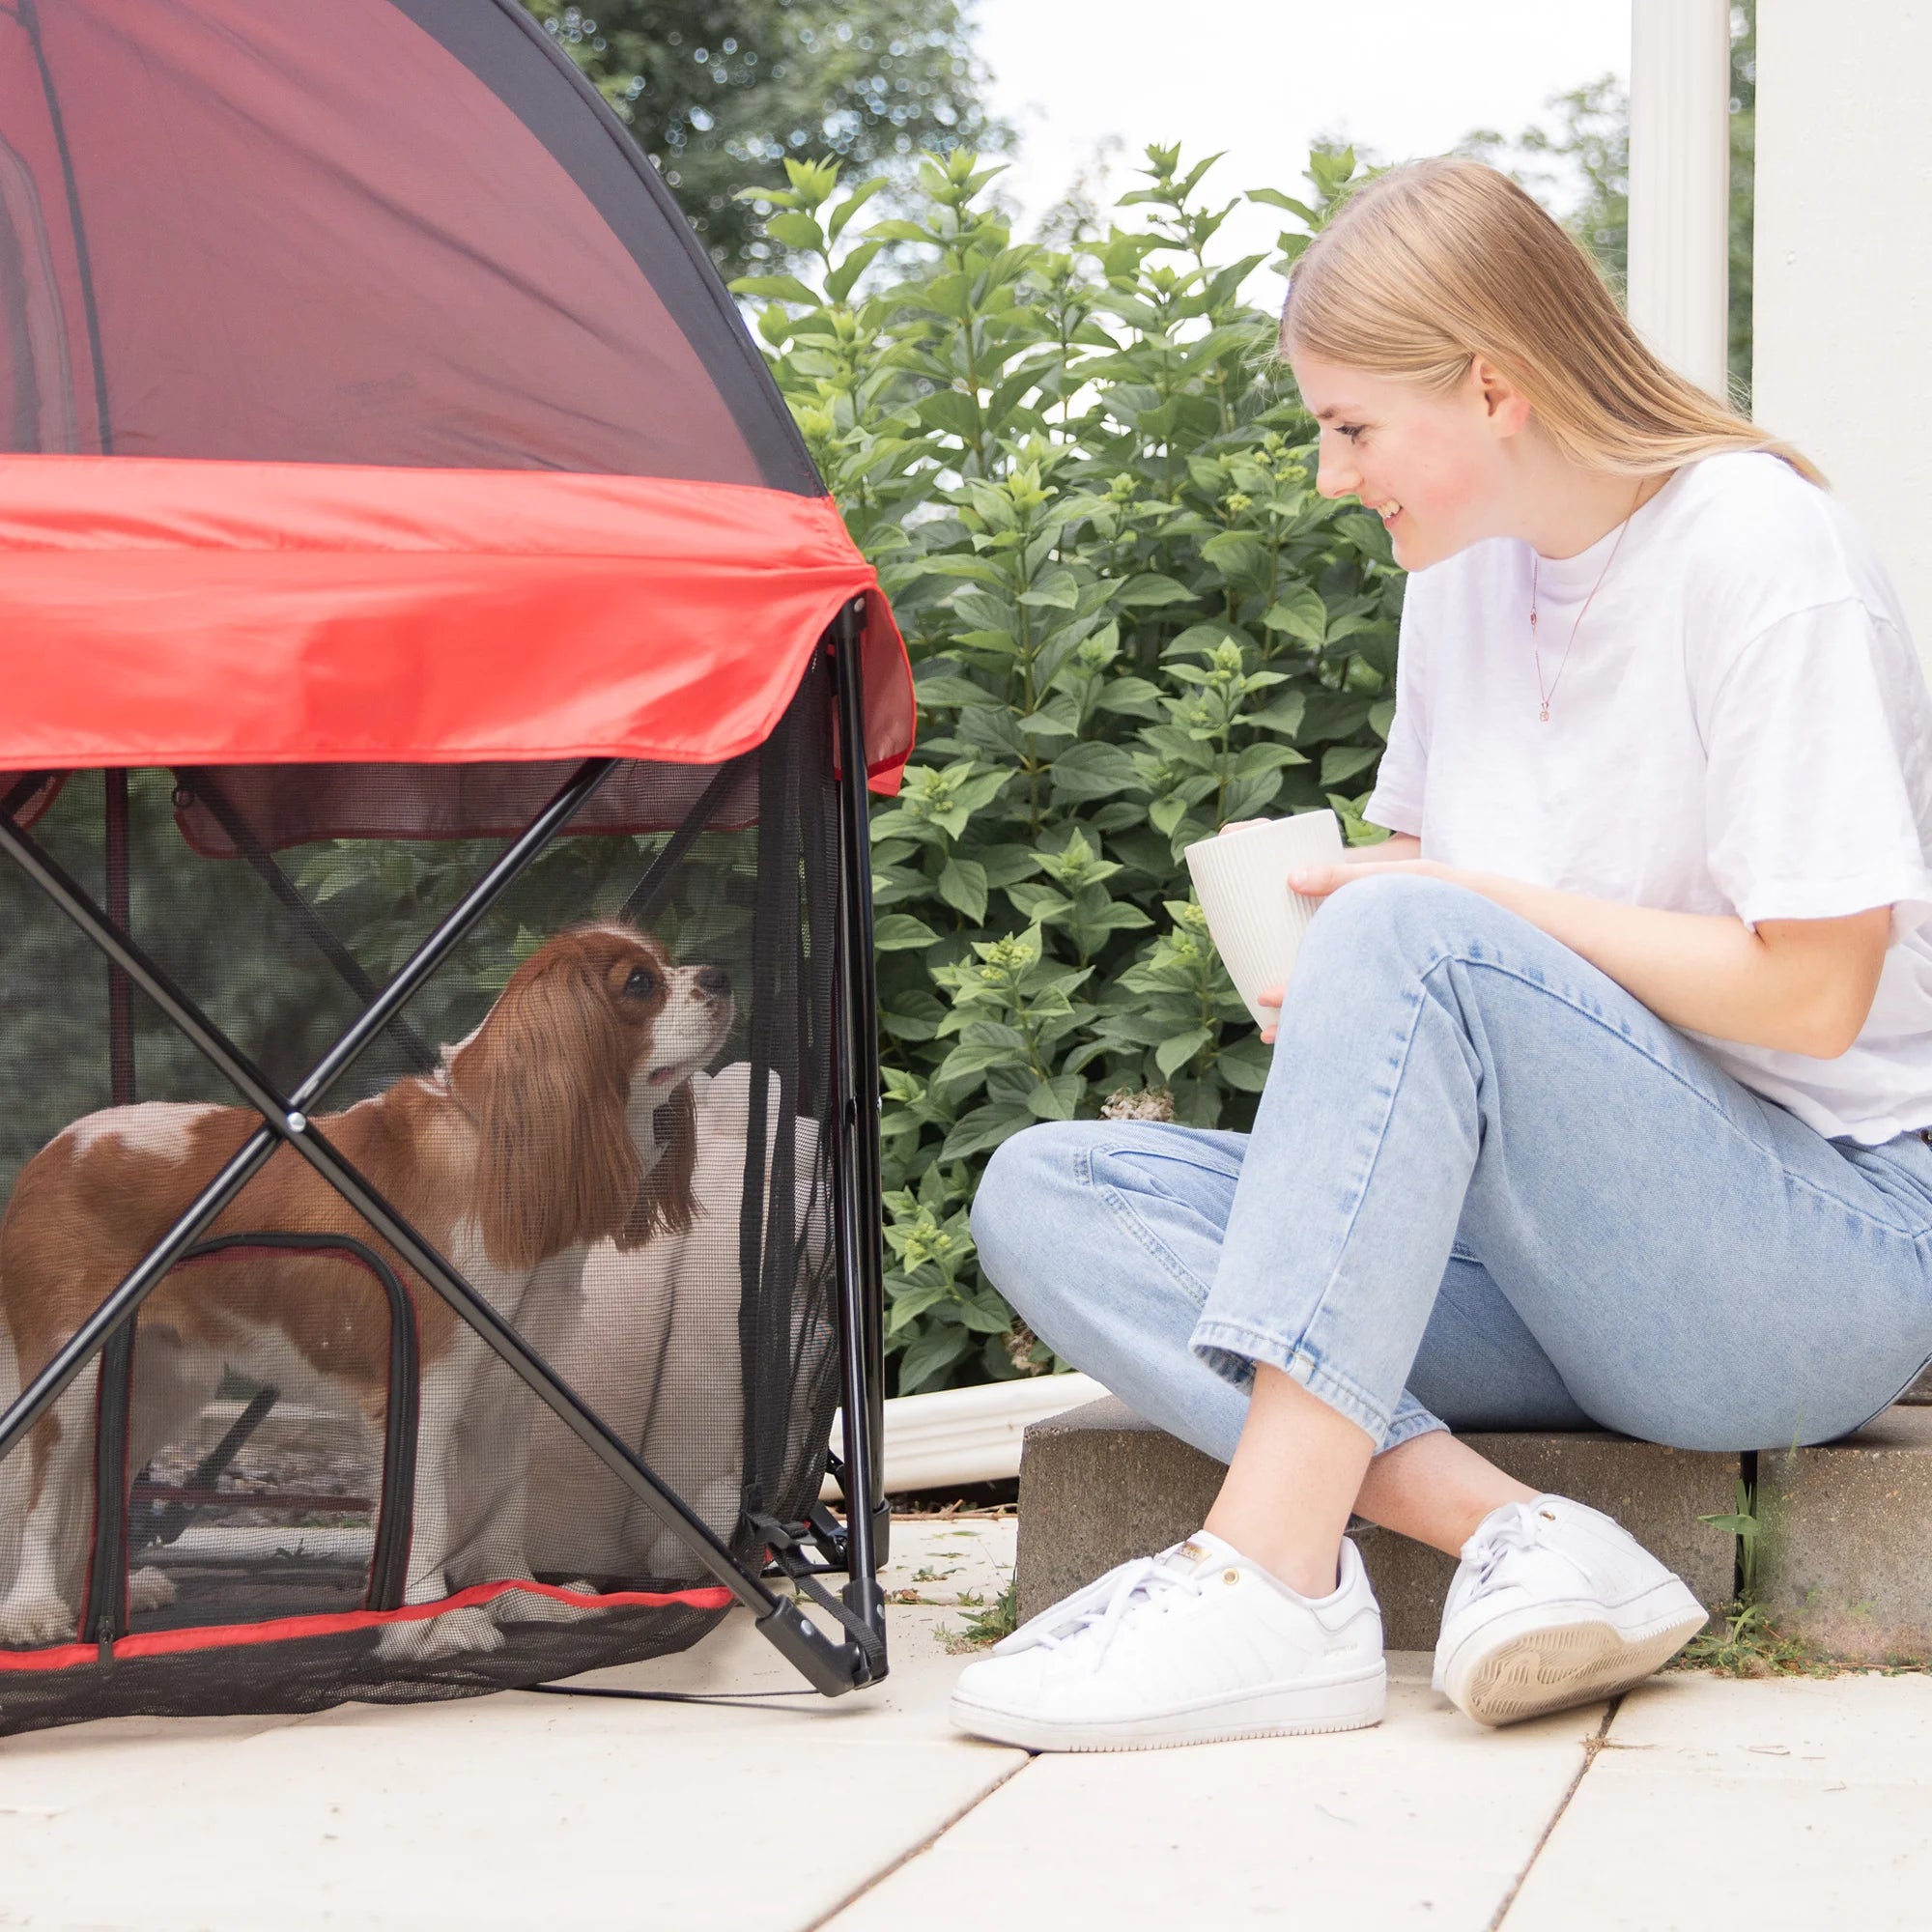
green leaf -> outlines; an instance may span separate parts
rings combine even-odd
[[[1073,745],[1057,754],[1048,772],[1054,788],[1063,796],[1074,799],[1094,799],[1109,797],[1138,784],[1139,777],[1130,754],[1122,746],[1087,741]]]
[[[1232,641],[1238,648],[1248,648],[1252,642],[1244,632],[1223,620],[1215,619],[1191,625],[1168,641],[1163,647],[1162,656],[1198,652],[1208,656],[1223,641]]]
[[[988,895],[986,868],[976,861],[952,857],[948,860],[939,876],[938,885],[940,895],[977,925],[984,921]]]
[[[1302,584],[1293,587],[1270,608],[1262,620],[1268,629],[1292,636],[1318,647],[1324,640],[1327,617],[1322,599],[1310,585]]]
[[[1278,190],[1264,187],[1247,190],[1246,197],[1249,201],[1281,209],[1293,213],[1312,226],[1318,224],[1321,218],[1317,211],[1306,204]]]
[[[844,302],[859,278],[885,245],[881,240],[867,240],[855,246],[838,266],[826,274],[826,293],[834,302]]]
[[[948,1134],[938,1156],[945,1161],[962,1159],[982,1151],[989,1151],[1020,1128],[1033,1122],[1034,1117],[1028,1109],[1002,1102],[982,1105],[962,1116]]]
[[[1215,1071],[1237,1092],[1260,1093],[1265,1087],[1272,1061],[1273,1048],[1271,1043],[1262,1041],[1258,1031],[1251,1031],[1222,1048],[1215,1061]],[[1242,1018],[1246,1022],[1249,1018],[1243,1011]]]
[[[1058,920],[1072,911],[1072,901],[1055,887],[1035,881],[1015,881],[1006,887],[1007,895],[1020,915],[1031,923],[1044,923]]]
[[[1180,1066],[1189,1061],[1214,1037],[1213,1029],[1199,1027],[1164,1039],[1155,1051],[1155,1065],[1164,1076],[1170,1076]]]
[[[1070,571],[1062,568],[1046,572],[1020,599],[1023,604],[1072,611],[1079,605],[1080,583]]]
[[[879,952],[909,950],[927,947],[937,942],[940,935],[923,921],[909,914],[890,913],[878,919],[874,928],[874,947]]]
[[[767,233],[786,248],[823,253],[825,247],[825,239],[816,220],[802,212],[784,211],[773,214],[766,223]]]
[[[979,406],[974,398],[963,391],[950,388],[936,391],[920,402],[918,412],[920,421],[927,427],[970,440],[980,436],[981,427]]]
[[[876,193],[888,185],[888,177],[879,175],[860,185],[831,213],[828,223],[829,239],[837,240],[853,215]]]
[[[1145,573],[1130,580],[1115,592],[1115,602],[1127,609],[1156,608],[1178,603],[1194,601],[1197,594],[1171,577],[1158,573]]]
[[[961,1326],[950,1325],[922,1332],[898,1359],[897,1388],[901,1394],[915,1393],[943,1374],[973,1347],[970,1332]]]
[[[963,677],[942,675],[916,679],[915,695],[922,707],[939,705],[953,707],[966,704],[996,702],[994,695],[971,680]]]
[[[733,279],[728,286],[733,293],[769,298],[816,307],[820,298],[798,277],[787,272],[744,276]]]
[[[1344,783],[1377,762],[1382,753],[1379,746],[1366,747],[1332,746],[1322,753],[1320,771],[1320,781],[1324,789]]]
[[[1261,578],[1265,576],[1267,565],[1267,550],[1260,537],[1245,531],[1225,531],[1208,540],[1200,547],[1203,557],[1225,576],[1231,578]]]
[[[1071,1120],[1075,1118],[1079,1101],[1086,1088],[1086,1080],[1077,1072],[1067,1072],[1037,1084],[1028,1095],[1027,1103],[1031,1111],[1043,1120]]]

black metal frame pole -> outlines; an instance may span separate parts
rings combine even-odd
[[[705,830],[716,804],[746,770],[755,766],[761,753],[761,748],[732,757],[719,767],[661,852],[655,856],[643,878],[621,904],[617,917],[625,923],[639,923],[650,916],[689,845]]]
[[[131,934],[131,840],[128,774],[125,768],[110,768],[103,773],[105,792],[104,841],[106,909],[109,919],[123,931]],[[109,1037],[111,1099],[116,1106],[132,1103],[136,1098],[131,980],[119,965],[109,965]]]
[[[98,1384],[94,1489],[94,1546],[84,1586],[78,1628],[84,1635],[92,1631],[103,1646],[111,1643],[126,1610],[127,1521],[131,1473],[128,1461],[136,1328],[131,1321],[114,1330],[101,1351]],[[131,934],[130,807],[128,770],[117,766],[103,771],[103,853],[107,918],[124,933]],[[131,979],[119,962],[109,962],[108,1023],[110,1095],[114,1106],[130,1105],[136,1097]]]
[[[18,777],[14,784],[0,801],[0,818],[12,820],[19,810],[32,799],[35,793],[50,781],[55,774],[43,771],[26,773]]]
[[[152,1250],[0,1419],[0,1458],[60,1394],[98,1347],[125,1323],[209,1222],[282,1139],[361,1214],[548,1406],[682,1540],[718,1580],[756,1613],[759,1629],[817,1690],[834,1696],[870,1680],[870,1663],[857,1643],[833,1641],[797,1607],[741,1570],[725,1546],[573,1391],[317,1130],[302,1111],[342,1073],[507,884],[548,844],[615,765],[615,759],[591,760],[410,960],[392,982],[287,1099],[125,934],[117,931],[74,882],[12,823],[0,823],[0,844],[240,1090],[265,1122],[156,1250]]]
[[[883,1606],[877,1581],[875,1511],[886,1509],[883,1488],[882,1256],[876,1205],[879,1197],[879,1078],[875,1019],[867,782],[862,683],[859,656],[863,600],[843,608],[834,626],[834,662],[842,766],[840,774],[839,970],[842,983],[839,1021],[839,1146],[842,1156],[838,1202],[844,1252],[839,1283],[845,1349],[843,1403],[847,1519],[848,1602],[870,1627],[883,1630]]]
[[[108,923],[76,884],[8,816],[0,818],[0,845],[67,915],[156,1001],[172,1021],[241,1088],[266,1119],[162,1237],[0,1416],[0,1459],[60,1396],[102,1343],[131,1316],[192,1244],[290,1134],[289,1122],[327,1092],[422,984],[479,919],[609,776],[616,760],[588,761],[438,927],[285,1102],[127,938]]]

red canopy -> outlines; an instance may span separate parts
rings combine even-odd
[[[637,145],[515,0],[340,0],[298,9],[244,0],[14,0],[0,15],[0,770],[156,763],[448,762],[598,755],[715,763],[765,737],[840,605],[865,595],[866,762],[874,790],[896,791],[915,727],[909,665],[874,574],[851,542],[734,307]]]

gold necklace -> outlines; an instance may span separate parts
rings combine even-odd
[[[1616,540],[1603,569],[1573,624],[1555,677],[1546,692],[1543,686],[1538,632],[1537,586],[1537,567],[1539,554],[1532,545],[1532,579],[1529,619],[1540,700],[1539,721],[1548,722],[1550,700],[1563,673],[1577,630],[1589,607],[1614,560],[1631,520],[1641,503],[1645,479],[1640,479],[1632,510],[1619,526]]]

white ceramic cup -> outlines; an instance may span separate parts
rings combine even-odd
[[[1211,935],[1232,980],[1260,1028],[1277,1024],[1280,1009],[1257,1005],[1258,993],[1287,983],[1300,940],[1321,900],[1292,892],[1285,876],[1297,867],[1343,863],[1345,852],[1338,820],[1332,810],[1321,809],[1217,835],[1184,848],[1184,856]]]

